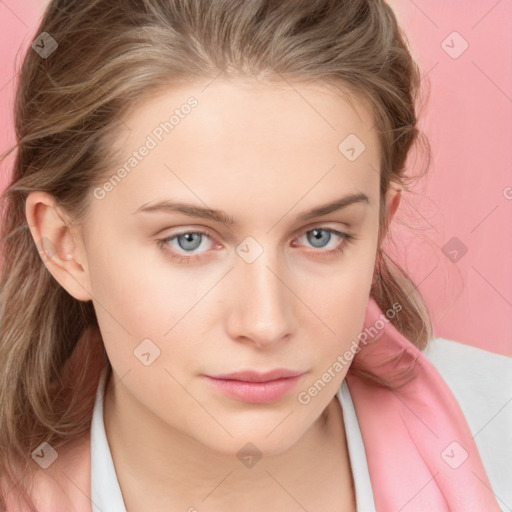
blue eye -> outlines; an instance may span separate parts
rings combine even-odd
[[[334,232],[333,230],[318,228],[320,229],[314,229],[306,232],[306,236],[308,240],[312,243],[314,247],[318,248],[322,248],[322,243],[326,242],[328,243],[331,239]],[[324,235],[327,234],[327,236]]]
[[[335,230],[331,228],[323,227],[318,227],[305,231],[302,236],[306,235],[307,240],[317,249],[320,245],[322,249],[325,243],[328,243],[332,238],[332,234],[342,239],[337,242],[333,248],[326,250],[307,251],[310,256],[317,257],[325,257],[334,256],[342,253],[348,244],[355,240],[355,236]]]
[[[189,250],[194,250],[198,248],[201,244],[201,238],[199,238],[205,234],[201,233],[192,232],[186,233],[176,235],[171,238],[176,238],[181,249],[186,250],[191,249]],[[182,240],[183,242],[179,241]]]
[[[164,252],[181,263],[187,263],[203,256],[206,252],[199,252],[199,254],[195,254],[191,251],[196,251],[201,245],[205,238],[212,240],[208,232],[200,231],[184,231],[173,235],[164,239],[157,240],[157,242]],[[312,255],[325,257],[340,253],[344,250],[345,246],[349,244],[356,237],[330,228],[317,227],[306,231],[299,238],[305,235],[309,243],[318,250],[310,251],[306,251]],[[332,249],[326,250],[320,250],[332,240],[334,234],[337,237],[341,238]],[[177,241],[178,247],[171,247],[170,242]],[[295,248],[298,245],[294,244]]]

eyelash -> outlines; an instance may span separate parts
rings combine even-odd
[[[314,227],[301,233],[300,237],[312,231],[316,230],[328,232],[342,237],[342,239],[338,245],[334,248],[326,251],[320,250],[312,251],[311,254],[314,257],[331,257],[343,253],[346,247],[356,239],[355,236],[330,228],[320,226],[318,227]],[[169,248],[168,242],[182,235],[191,234],[203,235],[209,238],[211,238],[208,232],[202,231],[183,231],[172,235],[172,236],[157,240],[157,245],[167,254],[172,258],[179,261],[179,263],[189,263],[203,257],[204,253],[197,255],[185,256]]]

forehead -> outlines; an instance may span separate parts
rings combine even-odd
[[[174,115],[173,138],[177,141],[187,137],[189,143],[196,142],[216,144],[227,134],[231,137],[235,136],[234,142],[244,142],[243,146],[249,146],[251,141],[258,142],[264,140],[277,144],[276,135],[280,143],[291,138],[299,143],[304,139],[325,139],[325,144],[335,143],[350,131],[370,145],[374,142],[373,121],[371,114],[358,97],[345,88],[344,92],[334,90],[326,85],[318,84],[267,83],[254,80],[225,80],[218,78],[210,83],[196,83],[160,89],[131,108],[124,117],[124,123],[131,132],[123,137],[123,144],[135,145]],[[192,101],[196,104],[191,108],[186,104]],[[190,138],[191,132],[197,133],[197,137]],[[269,150],[274,144],[264,146]],[[251,138],[247,139],[246,134],[250,134]]]
[[[218,200],[225,203],[226,198],[252,200],[259,196],[274,197],[290,206],[309,190],[313,203],[315,194],[322,197],[335,187],[333,194],[356,191],[377,192],[380,149],[371,114],[356,97],[311,84],[271,84],[248,80],[232,81],[217,79],[212,82],[197,83],[161,90],[135,106],[125,115],[123,121],[130,128],[116,136],[115,146],[120,156],[118,164],[128,171],[109,195],[109,201],[121,202],[131,211],[147,201],[179,195],[184,199]],[[145,151],[138,151],[144,147],[152,148]],[[118,168],[110,169],[112,175]]]

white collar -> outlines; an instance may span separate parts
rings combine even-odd
[[[107,368],[102,373],[100,378],[92,417],[90,442],[91,456],[91,499],[93,512],[127,512],[119,485],[105,431],[103,416],[103,402],[105,382]],[[347,383],[344,379],[336,396],[339,400],[343,410],[343,415],[350,461],[353,476],[358,512],[375,512],[374,498],[369,475],[365,450],[354,407]]]
[[[107,368],[105,368],[100,377],[93,413],[91,425],[90,441],[91,457],[91,490],[92,512],[126,512],[126,509],[117,478],[105,430],[103,416],[103,403],[105,383]]]

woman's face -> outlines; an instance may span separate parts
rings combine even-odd
[[[267,86],[257,83],[216,81],[207,86],[184,86],[159,95],[132,110],[124,120],[129,129],[118,136],[125,157],[90,197],[90,214],[83,227],[83,245],[77,255],[83,264],[82,287],[89,290],[114,375],[118,399],[129,399],[138,406],[137,422],[144,415],[219,452],[235,454],[249,441],[264,453],[279,453],[294,444],[317,420],[336,393],[349,367],[346,355],[362,327],[373,275],[377,247],[379,202],[379,149],[371,118],[355,100],[348,103],[331,93],[309,86]],[[292,382],[238,386],[206,377],[249,370],[263,372],[282,368],[303,374]],[[326,207],[346,197],[357,198],[339,209]],[[167,200],[168,208],[154,206]]]

